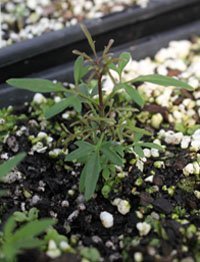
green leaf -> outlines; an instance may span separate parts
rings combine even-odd
[[[148,131],[144,130],[146,129],[139,128],[129,123],[130,124],[126,127],[132,131],[134,132],[132,133],[139,133],[140,135],[144,135],[151,136],[152,134]]]
[[[90,33],[87,28],[84,24],[79,25],[81,26],[81,28],[85,35],[92,50],[95,55],[96,55],[96,52],[95,43],[92,38]]]
[[[127,52],[123,52],[125,53],[121,53],[119,57],[118,67],[118,71],[120,75],[121,75],[124,69],[130,60],[131,58],[131,54]]]
[[[29,222],[30,221],[37,219],[38,219],[39,210],[36,208],[34,207],[30,209],[28,213]]]
[[[112,39],[110,39],[107,45],[108,46],[105,46],[102,57],[105,57],[108,53],[110,50],[110,49],[114,43],[114,40]]]
[[[187,132],[187,128],[184,124],[183,122],[179,123],[175,123],[175,126],[174,127],[175,131],[182,132],[184,134],[188,133]]]
[[[90,95],[88,86],[84,83],[82,83],[79,85],[79,89],[80,93],[86,96],[89,96]]]
[[[27,239],[20,239],[16,242],[12,243],[12,248],[15,249],[15,254],[19,253],[23,250],[25,249],[29,249],[39,247],[41,247],[44,243],[45,242],[36,238],[29,238]]]
[[[116,71],[119,75],[118,69],[116,65],[112,63],[111,62],[108,66],[108,68],[114,70],[112,71]]]
[[[52,225],[56,222],[51,219],[44,219],[39,221],[37,220],[33,222],[30,222],[27,224],[14,231],[16,228],[15,218],[12,215],[8,220],[4,227],[3,233],[3,239],[2,250],[6,261],[14,261],[17,254],[23,250],[29,248],[39,247],[39,246],[43,245],[43,241],[39,240],[34,238],[45,231],[50,225]]]
[[[32,238],[37,236],[44,232],[48,227],[54,225],[55,223],[55,221],[51,219],[40,219],[42,220],[38,220],[32,221],[21,227],[16,231],[12,238],[12,241],[15,242],[19,241],[21,239]]]
[[[79,186],[79,190],[82,194],[85,190],[85,182],[86,184],[85,180],[86,182],[87,169],[87,165],[85,165],[82,170],[80,177]]]
[[[134,150],[137,155],[142,158],[143,156],[144,158],[144,153],[141,147],[137,145],[135,147],[134,145]]]
[[[67,237],[58,233],[57,230],[53,229],[55,228],[50,227],[47,231],[47,232],[44,238],[45,243],[48,244],[50,240],[54,240],[55,241],[57,245],[59,245],[61,241],[67,241]]]
[[[134,142],[136,143],[140,141],[143,136],[143,134],[137,133],[135,134],[134,135]]]
[[[51,107],[50,108],[45,110],[45,117],[48,119],[60,113],[65,110],[65,109],[69,107],[73,107],[77,112],[81,112],[82,108],[82,105],[79,99],[75,96],[70,96],[66,98],[57,103],[56,103]]]
[[[97,95],[98,95],[98,85],[95,85],[97,86],[93,86],[95,87],[93,88],[91,93],[90,96],[93,97]]]
[[[15,167],[23,160],[26,155],[25,153],[19,153],[19,154],[15,156],[7,161],[0,165],[0,178],[3,178],[5,176]]]
[[[17,253],[21,252],[24,249],[37,247],[41,246],[44,242],[44,241],[34,238],[45,231],[48,227],[56,223],[52,219],[48,219],[36,220],[32,222],[30,222],[23,226],[18,229],[14,232],[15,227],[16,229],[16,224],[14,220],[14,216],[10,217],[4,228],[4,235],[3,233],[4,238],[3,247],[2,245],[3,252],[5,256],[8,261],[14,261],[14,257],[15,257]]]
[[[92,262],[96,262],[101,261],[101,257],[99,252],[96,248],[92,247],[85,247],[83,248],[82,248],[80,252],[81,256],[85,258],[87,260]]]
[[[95,191],[101,169],[99,152],[97,151],[95,151],[91,156],[86,164],[86,168],[85,173],[86,171],[85,184],[85,197],[86,201],[87,201],[91,198]]]
[[[105,198],[109,198],[109,195],[112,189],[110,185],[105,184],[101,190],[101,192],[104,197]]]
[[[119,166],[123,166],[123,161],[121,157],[114,151],[114,148],[111,148],[111,145],[107,143],[108,144],[104,144],[101,148],[101,150],[107,159],[112,163]]]
[[[123,53],[119,56],[119,60],[118,65],[113,64],[115,63],[110,63],[108,66],[108,68],[113,70],[117,72],[119,75],[120,77],[124,69],[130,60],[131,58],[131,54],[127,52],[125,52]]]
[[[27,214],[23,212],[16,211],[16,213],[15,211],[13,215],[14,217],[16,222],[22,222],[27,221]]]
[[[16,226],[16,224],[15,220],[13,216],[12,216],[10,217],[9,217],[5,225],[4,224],[3,234],[5,241],[8,241],[13,235],[13,231]]]
[[[89,66],[85,66],[84,63],[84,58],[80,56],[76,59],[74,66],[74,76],[75,84],[78,85],[80,81],[89,71]]]
[[[157,84],[163,86],[172,86],[185,89],[191,91],[193,91],[193,87],[186,83],[182,81],[178,80],[177,79],[166,76],[158,75],[143,75],[145,76],[140,76],[128,82],[134,83],[137,82],[149,82],[155,84]]]
[[[123,86],[127,93],[134,102],[141,107],[144,106],[144,101],[143,99],[137,90],[131,86],[127,84],[122,84],[120,85],[124,85]]]
[[[197,125],[193,125],[189,127],[188,126],[187,134],[192,135],[196,130],[200,129],[200,125],[198,123]]]
[[[115,143],[111,142],[111,146],[113,147],[115,152],[117,153],[122,157],[124,157],[124,147],[120,144]]]
[[[59,83],[54,84],[52,81],[51,81],[44,79],[29,78],[25,79],[21,78],[22,79],[10,79],[6,82],[10,85],[17,88],[27,90],[34,92],[44,93],[57,92],[64,92],[67,90]]]
[[[86,157],[95,149],[94,145],[91,144],[87,142],[83,141],[79,141],[75,143],[78,147],[79,148],[73,151],[69,154],[66,156],[65,161],[69,161],[78,160],[81,158]]]
[[[108,167],[107,166],[103,169],[102,174],[103,178],[107,181],[109,179],[110,175],[110,171]]]
[[[38,219],[38,215],[39,211],[37,208],[32,208],[28,211],[24,211],[24,212],[17,211],[13,213],[13,216],[16,222],[27,222],[32,221]]]

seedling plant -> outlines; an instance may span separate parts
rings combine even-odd
[[[149,142],[144,142],[144,137],[153,135],[147,130],[136,126],[134,120],[130,120],[130,112],[133,114],[143,107],[145,102],[143,98],[137,89],[137,83],[147,82],[160,85],[165,87],[170,86],[191,90],[191,86],[177,79],[159,75],[148,75],[142,76],[126,81],[123,80],[123,73],[125,68],[131,59],[131,55],[125,51],[117,58],[110,53],[110,49],[115,41],[111,39],[100,56],[97,53],[95,43],[92,38],[86,27],[82,25],[82,29],[87,39],[93,54],[92,56],[75,49],[74,54],[78,55],[74,67],[74,87],[69,89],[64,87],[61,83],[54,83],[48,80],[40,79],[11,79],[6,82],[13,87],[41,93],[58,93],[63,97],[61,101],[46,109],[44,114],[47,119],[54,117],[68,108],[73,108],[77,113],[79,119],[71,125],[75,130],[74,134],[65,126],[66,135],[65,148],[72,142],[76,145],[76,149],[66,155],[65,161],[69,162],[75,161],[83,165],[82,172],[81,170],[79,189],[84,193],[86,201],[91,199],[97,187],[98,181],[103,181],[104,186],[115,178],[116,169],[121,168],[123,169],[126,164],[126,153],[133,153],[136,159],[144,157],[143,148],[154,148],[158,150],[164,150],[161,146],[157,144]],[[108,95],[104,89],[104,79],[108,76],[112,81],[114,87]],[[119,108],[119,100],[122,106]]]

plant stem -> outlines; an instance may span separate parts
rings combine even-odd
[[[115,87],[117,84],[117,83],[114,78],[110,72],[109,70],[108,73],[108,74],[111,79],[111,80],[113,83]]]

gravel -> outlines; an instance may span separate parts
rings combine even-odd
[[[57,30],[74,25],[85,19],[89,19],[98,18],[113,12],[119,12],[130,6],[138,6],[145,8],[150,0],[115,0],[111,1],[105,0],[65,0],[12,0],[14,1],[3,0],[2,7],[2,39],[0,48],[15,43],[41,35],[47,32]]]

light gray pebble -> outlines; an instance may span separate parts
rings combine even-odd
[[[106,241],[105,245],[107,248],[111,248],[113,250],[117,249],[116,248],[112,241],[108,240],[109,241]]]
[[[78,209],[81,211],[82,211],[86,210],[86,206],[82,203],[78,205]]]
[[[98,236],[92,236],[92,241],[95,243],[101,243],[102,241],[102,239]]]
[[[119,253],[115,253],[109,256],[109,261],[114,262],[114,261],[118,261],[123,258],[121,256]]]
[[[61,206],[64,207],[69,207],[69,202],[67,200],[63,200],[61,203]]]
[[[71,222],[78,217],[79,213],[79,210],[76,210],[70,214],[67,219],[70,223]]]
[[[31,198],[30,203],[32,205],[34,205],[38,203],[41,199],[38,195],[35,195]]]
[[[3,182],[9,184],[11,184],[22,179],[22,173],[18,171],[14,171],[16,170],[12,171],[3,178]]]
[[[57,218],[58,214],[51,210],[49,213],[51,217],[56,218]]]

